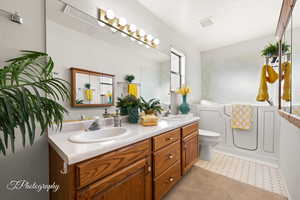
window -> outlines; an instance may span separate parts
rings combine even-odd
[[[171,91],[175,91],[179,89],[181,86],[185,84],[185,56],[181,53],[175,50],[176,49],[171,49],[171,68],[170,72],[171,86]]]

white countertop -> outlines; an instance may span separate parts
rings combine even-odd
[[[134,124],[124,123],[122,127],[127,128],[128,134],[124,136],[115,140],[103,142],[91,143],[73,143],[68,140],[71,136],[79,134],[83,132],[83,130],[77,131],[69,131],[58,133],[48,135],[48,140],[53,149],[55,150],[68,165],[74,164],[85,160],[117,149],[143,140],[165,132],[200,120],[200,117],[190,117],[174,121],[160,120],[157,126],[153,126],[145,127],[139,124]]]

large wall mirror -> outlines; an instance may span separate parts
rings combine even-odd
[[[170,105],[170,89],[177,90],[184,81],[184,70],[183,63],[184,57],[179,53],[179,67],[175,66],[171,69],[171,58],[170,51],[163,47],[164,51],[159,48],[147,48],[143,45],[131,40],[127,37],[123,37],[119,32],[112,32],[109,27],[103,27],[98,24],[97,17],[97,2],[89,7],[82,5],[79,1],[65,0],[46,1],[46,41],[47,53],[52,57],[55,62],[55,70],[59,76],[71,82],[70,68],[74,67],[93,72],[99,72],[105,74],[109,74],[113,79],[115,84],[106,83],[101,85],[100,81],[95,88],[91,82],[91,74],[77,71],[76,78],[77,83],[76,94],[71,105],[81,108],[83,104],[91,106],[100,105],[113,105],[117,97],[124,96],[124,78],[127,74],[136,76],[132,83],[137,85],[139,92],[139,96],[143,97],[147,100],[151,98],[156,98],[160,99],[162,104]],[[85,90],[88,85],[97,98],[88,99],[83,91]],[[69,107],[71,112],[81,112],[76,109]],[[110,93],[114,92],[113,99],[109,99]],[[171,76],[171,70],[176,77]],[[100,80],[98,76],[94,80]],[[101,89],[97,90],[98,84]],[[92,108],[87,111],[93,112]]]
[[[281,70],[280,91],[280,97],[279,95],[280,103],[280,109],[286,112],[300,116],[300,79],[297,74],[300,74],[300,70],[299,66],[300,62],[300,37],[298,37],[300,33],[300,21],[297,19],[300,19],[300,4],[295,1],[291,1],[292,3],[295,2],[294,7],[291,15],[282,37],[281,44],[281,52],[278,52],[278,55],[281,55],[280,60],[281,65],[280,70]]]

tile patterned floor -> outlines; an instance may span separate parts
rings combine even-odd
[[[209,161],[210,162],[201,160],[196,163],[196,165],[205,169],[245,183],[258,187],[262,189],[279,194],[283,196],[287,197],[286,187],[280,174],[279,169],[271,166],[250,160],[243,159],[229,155],[218,152],[214,152],[213,160]]]

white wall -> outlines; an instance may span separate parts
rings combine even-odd
[[[25,49],[28,50],[45,51],[44,6],[44,0],[28,0],[24,1],[14,0],[0,0],[0,8],[12,12],[18,11],[24,19],[24,24],[20,25],[9,21],[8,16],[4,15],[0,12],[0,66],[2,67],[7,59],[15,57],[19,55],[19,50]],[[0,154],[0,199],[7,200],[17,200],[22,199],[26,200],[43,199],[47,199],[49,195],[45,192],[38,192],[29,190],[11,191],[7,190],[6,187],[10,180],[18,179],[22,180],[24,179],[32,183],[36,182],[41,184],[48,183],[48,150],[47,137],[45,136],[36,139],[35,143],[32,147],[28,147],[24,149],[21,145],[20,137],[17,133],[16,146],[17,152],[13,155],[11,154],[5,157]]]
[[[274,42],[274,36],[270,36],[249,41],[247,41],[205,52],[201,52],[202,64],[202,98],[221,103],[255,103],[259,85],[261,68],[265,61],[260,55],[261,50],[270,42]],[[269,88],[270,96],[275,100],[272,88]],[[276,84],[273,88],[277,88]]]
[[[286,181],[291,200],[296,200],[300,199],[300,192],[299,188],[300,182],[300,159],[299,155],[300,149],[300,129],[296,127],[290,123],[285,119],[281,117],[280,126],[280,168],[283,175]]]

